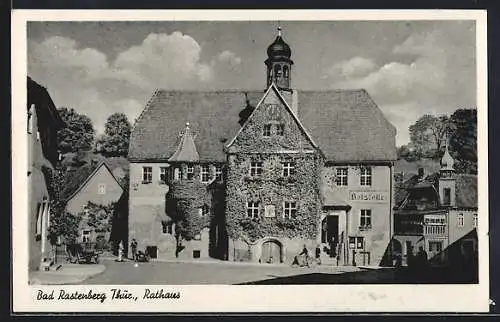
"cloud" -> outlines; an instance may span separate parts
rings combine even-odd
[[[234,53],[230,51],[226,50],[222,52],[217,56],[217,57],[220,62],[228,63],[232,65],[239,65],[241,62],[241,58],[240,58]]]
[[[342,77],[346,78],[359,77],[365,76],[376,68],[376,65],[373,60],[361,57],[354,57],[352,58],[333,65],[328,72],[329,76],[334,77]]]
[[[47,88],[57,106],[65,106],[74,108],[80,113],[88,115],[92,120],[97,131],[102,133],[107,116],[117,112],[124,112],[132,124],[155,88],[176,89],[201,89],[209,87],[228,75],[220,76],[221,72],[228,73],[227,66],[241,65],[241,58],[231,51],[225,50],[204,61],[201,58],[202,48],[198,42],[190,36],[178,31],[171,34],[149,34],[140,44],[130,47],[119,53],[113,61],[109,61],[105,54],[93,48],[81,48],[75,40],[63,37],[50,37],[40,42],[30,41],[28,45],[28,72],[33,79]]]
[[[335,65],[334,68],[343,70],[342,77],[334,80],[332,85],[337,88],[363,88],[367,90],[385,113],[389,119],[398,129],[397,144],[404,144],[408,142],[408,126],[424,114],[451,113],[458,108],[474,104],[470,97],[475,98],[475,64],[474,43],[469,41],[470,37],[460,37],[461,32],[471,32],[468,30],[451,31],[442,28],[411,33],[403,42],[394,46],[388,54],[390,61],[380,66],[369,64],[371,60],[367,59],[365,63],[357,57]],[[367,66],[364,70],[369,72],[364,75],[347,72],[357,68],[348,68],[352,63],[357,61],[359,66]],[[458,25],[458,28],[471,28],[465,25]]]

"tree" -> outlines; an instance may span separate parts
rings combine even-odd
[[[450,148],[452,155],[456,160],[455,168],[458,172],[475,174],[477,171],[477,109],[458,109],[450,116]]]
[[[72,108],[63,107],[57,111],[67,126],[59,131],[57,135],[57,144],[58,148],[62,153],[73,152],[84,150],[86,151],[91,150],[94,141],[95,131],[91,120],[88,116],[78,113]]]
[[[407,145],[401,145],[397,150],[398,160],[401,159],[405,159],[406,161],[411,162],[415,161],[419,159],[419,155],[418,157],[413,149],[412,149]]]
[[[439,157],[444,147],[446,138],[446,133],[448,129],[448,124],[449,120],[447,116],[443,115],[438,117],[430,115],[424,115],[417,120],[416,123],[409,127],[410,135],[410,146],[414,149],[415,153],[418,157],[435,158]]]
[[[124,113],[114,113],[108,117],[105,126],[105,132],[103,136],[98,139],[96,146],[96,151],[107,157],[115,157],[119,156],[126,157],[128,153],[130,133],[131,133],[131,125]]]
[[[71,244],[75,242],[78,236],[78,228],[81,220],[80,216],[76,216],[70,213],[66,212],[66,204],[61,196],[62,196],[62,192],[65,186],[64,183],[64,169],[59,169],[51,172],[51,179],[49,183],[49,191],[51,198],[50,216],[49,237],[53,245],[57,243],[58,237],[63,237],[66,244]]]

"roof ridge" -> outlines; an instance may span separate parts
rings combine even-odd
[[[131,130],[131,134],[134,131],[137,124],[141,119],[145,113],[149,108],[154,98],[156,98],[156,97],[160,90],[159,89],[155,89],[155,90],[149,99],[146,103],[145,106],[139,115],[135,120]]]

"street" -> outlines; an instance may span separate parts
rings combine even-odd
[[[251,285],[264,284],[374,284],[451,283],[472,283],[477,282],[460,276],[453,276],[448,270],[433,269],[424,275],[403,269],[398,270],[391,268],[368,268],[325,266],[321,266],[313,268],[294,268],[283,265],[252,265],[228,262],[216,262],[212,263],[202,262],[159,262],[139,263],[137,268],[133,262],[116,262],[112,260],[103,260],[102,262],[106,267],[104,272],[89,278],[82,284],[105,284],[140,285],[151,284],[174,285],[199,284],[222,284],[228,285],[247,284]]]

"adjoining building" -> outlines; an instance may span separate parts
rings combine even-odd
[[[29,77],[27,77],[27,126],[28,148],[28,191],[29,209],[28,218],[29,228],[28,232],[29,262],[29,270],[45,269],[51,266],[53,262],[53,256],[48,237],[48,232],[50,221],[50,201],[54,197],[50,189],[51,173],[57,164],[59,156],[56,144],[57,131],[65,126],[47,90]]]
[[[441,171],[426,176],[423,170],[397,187],[397,197],[394,213],[394,252],[402,255],[403,265],[407,265],[409,259],[418,252],[420,247],[427,252],[429,260],[436,265],[448,265],[457,264],[467,257],[472,261],[476,261],[478,248],[477,241],[478,209],[477,196],[477,175],[457,174],[454,168],[454,161],[450,154],[446,145],[445,152],[441,160]]]
[[[292,67],[291,50],[279,33],[275,40],[267,49],[266,90],[178,91],[156,90],[136,122],[131,134],[129,154],[130,167],[129,238],[137,239],[140,249],[147,249],[153,258],[183,257],[188,258],[216,257],[233,261],[251,261],[265,263],[290,263],[306,244],[311,256],[318,247],[324,262],[332,261],[342,265],[378,265],[387,252],[392,234],[393,182],[393,166],[396,159],[395,130],[365,90],[298,90],[291,86]],[[198,231],[186,238],[179,238],[179,231],[186,230],[186,223],[178,219],[190,217],[190,227]]]
[[[82,216],[81,217],[76,243],[96,243],[101,247],[108,247],[111,237],[113,221],[124,220],[126,217],[126,209],[127,203],[125,190],[121,185],[119,181],[113,174],[112,170],[105,161],[98,162],[92,161],[90,163],[76,168],[67,170],[65,174],[65,186],[62,192],[62,198],[66,205],[66,211],[74,215]],[[120,232],[120,228],[115,226],[119,222],[115,222],[114,232]],[[123,233],[121,238],[125,238],[127,235]]]

